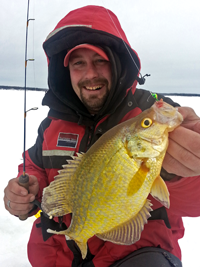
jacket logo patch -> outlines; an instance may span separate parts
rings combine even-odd
[[[59,147],[63,147],[76,148],[79,136],[78,134],[66,133],[59,133],[58,139],[57,142],[57,146]]]

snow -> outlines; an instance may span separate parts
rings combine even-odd
[[[23,91],[9,90],[0,90],[0,103],[1,125],[2,125],[0,142],[1,152],[1,185],[0,198],[3,199],[4,192],[3,191],[10,179],[16,177],[18,164],[22,162],[23,138]],[[27,257],[27,244],[31,230],[32,224],[36,218],[33,216],[25,221],[21,221],[16,217],[11,215],[5,210],[3,201],[1,201],[0,206],[1,215],[0,226],[0,235],[1,239],[0,246],[0,266],[7,267],[13,267],[17,266],[24,267],[31,267]],[[179,242],[182,249],[183,259],[183,266],[188,267],[193,266],[200,267],[200,264],[198,259],[199,249],[200,231],[198,232],[200,222],[200,218],[184,218],[185,229],[185,237]],[[49,108],[41,106],[41,101],[44,95],[44,92],[27,92],[27,110],[33,107],[39,107],[38,111],[31,111],[27,113],[27,148],[33,145],[37,136],[37,129],[42,119],[46,117]],[[183,106],[191,106],[196,112],[199,117],[200,115],[200,111],[199,102],[200,98],[196,97],[177,97],[170,97]]]

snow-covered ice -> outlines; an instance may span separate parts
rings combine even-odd
[[[22,162],[23,138],[23,91],[18,91],[14,90],[8,91],[4,90],[0,90],[0,103],[1,125],[1,136],[0,140],[1,154],[1,183],[0,198],[3,199],[3,191],[10,179],[16,177],[18,164]],[[0,221],[0,267],[29,267],[31,266],[27,258],[27,253],[26,249],[33,221],[35,220],[35,217],[29,218],[25,221],[21,221],[16,217],[12,216],[5,210],[3,202],[1,200],[0,205],[1,218]],[[179,242],[182,249],[183,259],[183,266],[188,267],[193,266],[200,267],[200,263],[198,263],[200,233],[199,228],[200,222],[200,218],[184,218],[185,229],[185,237]],[[44,92],[27,92],[27,110],[33,107],[39,107],[38,111],[31,111],[27,113],[27,148],[34,144],[37,134],[37,129],[42,119],[46,117],[48,110],[48,108],[41,106],[41,100],[44,95]],[[199,104],[200,98],[196,97],[176,97],[178,96],[172,98],[183,106],[191,106],[200,117],[200,106]]]

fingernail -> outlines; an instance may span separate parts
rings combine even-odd
[[[30,199],[30,202],[34,201],[35,197],[33,195]]]
[[[25,196],[26,194],[27,196],[27,192],[25,191],[21,191],[21,194]]]

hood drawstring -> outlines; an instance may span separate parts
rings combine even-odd
[[[142,76],[140,72],[140,77],[137,77],[136,80],[138,81],[139,85],[143,85],[144,84],[146,79],[144,77],[148,77],[152,75],[148,74],[144,74],[146,75]]]
[[[78,111],[77,114],[79,116],[78,125],[81,125],[83,121],[83,117]]]

